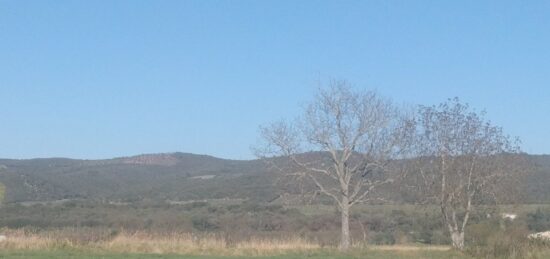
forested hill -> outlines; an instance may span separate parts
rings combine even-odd
[[[182,153],[170,153],[168,154],[152,154],[104,160],[79,160],[58,158],[22,160],[0,160],[0,181],[7,187],[6,202],[59,200],[64,199],[90,199],[126,202],[146,199],[155,200],[186,200],[253,197],[255,199],[270,199],[273,194],[272,182],[261,161],[241,161],[220,159],[211,156]]]
[[[100,201],[127,202],[146,200],[157,201],[176,201],[214,199],[245,199],[259,201],[268,201],[274,199],[279,193],[275,185],[275,176],[269,173],[266,164],[258,160],[241,161],[221,159],[209,156],[184,153],[167,153],[165,154],[152,154],[103,160],[81,160],[58,158],[20,160],[0,159],[0,181],[7,187],[5,202],[44,201],[51,201],[67,199],[88,199]],[[534,155],[529,157],[540,167],[528,177],[527,192],[528,202],[550,202],[550,155]]]

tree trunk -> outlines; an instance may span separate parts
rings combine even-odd
[[[343,200],[342,204],[341,213],[341,234],[340,249],[341,251],[345,251],[349,250],[351,242],[350,239],[349,215],[349,206],[347,198],[346,196]]]
[[[451,236],[452,244],[453,248],[460,250],[463,250],[464,248],[464,232],[461,232],[457,230],[451,232]]]

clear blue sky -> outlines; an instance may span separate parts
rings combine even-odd
[[[417,104],[436,104],[450,97],[458,96],[479,110],[486,109],[491,120],[522,139],[524,150],[531,153],[550,153],[550,1],[195,1],[36,1],[0,0],[0,157],[15,158],[47,157],[100,158],[158,152],[184,151],[237,159],[252,158],[250,148],[257,140],[257,129],[260,124],[297,115],[301,104],[307,102],[319,79],[337,78],[350,80],[358,88],[374,89],[400,103]]]

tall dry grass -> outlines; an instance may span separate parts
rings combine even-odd
[[[91,228],[63,228],[65,229],[45,230],[21,229],[17,230],[5,229],[0,229],[0,234],[6,235],[7,239],[0,242],[0,250],[27,250],[43,251],[62,250],[75,250],[87,252],[124,253],[157,254],[249,256],[279,255],[288,254],[312,254],[320,252],[331,252],[336,250],[336,246],[322,246],[317,242],[296,236],[278,237],[253,237],[243,240],[234,240],[229,236],[221,234],[200,234],[180,232],[156,232],[115,230]],[[365,249],[377,251],[405,252],[432,251],[446,251],[451,249],[447,246],[431,246],[409,245],[383,246],[368,246],[364,243],[355,243],[355,251],[361,251]]]
[[[122,253],[174,254],[197,255],[270,255],[290,253],[302,253],[321,249],[321,246],[311,241],[298,237],[292,237],[272,239],[264,238],[255,238],[234,242],[229,242],[222,235],[208,234],[199,235],[190,233],[161,233],[114,231],[85,231],[77,229],[70,229],[47,231],[9,230],[5,229],[1,233],[7,236],[6,240],[0,243],[0,249],[9,250],[50,250],[67,249],[86,250]]]

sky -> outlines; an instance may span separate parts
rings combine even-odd
[[[303,105],[309,101],[320,83],[332,79],[345,79],[358,89],[374,90],[398,103],[432,105],[456,96],[476,109],[487,111],[487,118],[511,135],[520,137],[524,151],[535,154],[550,153],[550,1],[232,1],[61,1],[0,0],[0,158],[62,157],[96,159],[149,153],[182,151],[233,159],[253,159],[250,147],[257,143],[259,125],[299,115]]]

